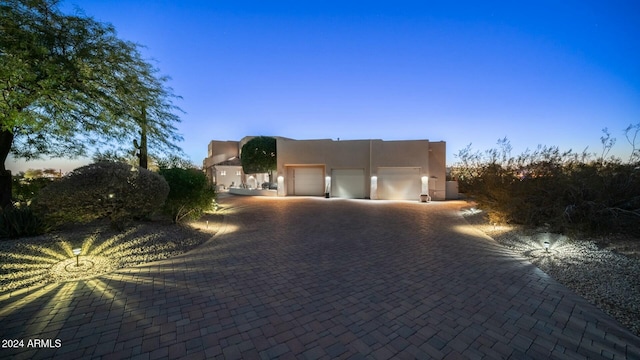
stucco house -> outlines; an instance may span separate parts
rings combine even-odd
[[[224,141],[212,140],[208,146],[208,157],[203,160],[203,167],[208,179],[211,184],[216,184],[220,187],[224,188],[228,188],[232,185],[241,184],[243,180],[243,174],[239,156],[238,141]]]
[[[268,174],[244,174],[240,159],[242,147],[255,136],[247,136],[238,141],[228,141],[212,140],[208,145],[208,155],[203,162],[203,168],[210,183],[214,183],[219,187],[223,189],[227,189],[231,187],[236,187],[245,186],[251,188],[259,188],[265,182],[269,182],[269,178]]]
[[[433,200],[444,200],[446,196],[446,145],[444,141],[414,140],[386,141],[377,139],[365,140],[335,140],[329,139],[307,140],[298,140],[276,137],[277,159],[277,169],[274,175],[278,184],[277,196],[328,196],[333,197],[402,200],[419,200],[421,194],[429,194]],[[215,171],[219,171],[214,159],[221,159],[220,154],[231,155],[228,159],[241,154],[222,152],[231,142],[212,141],[209,145],[209,156],[204,163],[207,174],[212,181],[220,181],[220,176],[213,178]],[[237,142],[236,150],[240,148],[251,136]]]

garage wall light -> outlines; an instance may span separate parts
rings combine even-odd
[[[325,179],[325,198],[329,198],[330,196],[331,182],[331,178],[330,176],[326,176]]]
[[[428,177],[426,176],[422,176],[421,179],[421,195],[423,194],[427,195],[429,194],[428,183]]]
[[[370,189],[370,199],[375,200],[379,199],[378,198],[377,187],[377,180],[378,180],[377,176],[371,176]]]
[[[277,195],[280,196],[284,196],[285,194],[284,181],[284,177],[282,176],[278,176],[277,179]]]

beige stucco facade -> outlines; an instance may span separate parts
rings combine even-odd
[[[236,169],[221,169],[216,167],[217,165],[228,166],[226,165],[221,165],[229,162],[239,157],[238,141],[226,141],[212,140],[208,145],[208,156],[203,161],[203,169],[210,183],[218,183],[222,171],[232,170],[234,174]],[[222,181],[217,185],[225,185]],[[230,185],[233,180],[229,180],[228,183]],[[241,166],[237,166],[241,169]]]
[[[336,141],[330,139],[314,140],[277,139],[277,154],[278,192],[280,196],[301,195],[318,195],[322,192],[332,197],[359,197],[375,199],[395,199],[418,200],[421,194],[427,193],[435,200],[444,200],[446,185],[445,157],[446,151],[445,142],[431,142],[427,140],[386,141],[380,140],[358,140]],[[305,184],[298,184],[301,180]]]
[[[228,141],[212,140],[208,145],[208,156],[203,161],[203,169],[210,183],[215,184],[223,189],[227,189],[231,187],[238,187],[242,186],[250,188],[260,188],[262,184],[269,181],[269,174],[244,174],[240,160],[241,150],[244,145],[256,136],[247,136],[238,141]]]
[[[385,141],[376,139],[370,140],[349,140],[337,141],[329,139],[307,140],[298,140],[276,137],[277,161],[277,168],[272,181],[278,184],[278,196],[322,196],[354,198],[419,200],[421,194],[428,194],[434,200],[444,200],[446,195],[446,145],[444,141],[434,142],[419,140]],[[232,180],[237,185],[243,184],[258,187],[269,179],[257,176],[249,177],[244,174],[236,174],[242,168],[234,162],[241,156],[240,149],[252,137],[248,136],[239,141],[210,141],[208,156],[202,164],[210,181],[229,187]],[[221,177],[220,171],[225,171],[225,175]]]

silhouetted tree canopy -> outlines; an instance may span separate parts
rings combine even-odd
[[[89,149],[102,147],[132,149],[133,139],[139,139],[144,127],[150,148],[156,151],[179,152],[179,147],[174,143],[181,140],[174,125],[181,120],[173,113],[180,110],[172,102],[176,97],[166,85],[167,77],[158,76],[158,70],[142,58],[137,44],[119,39],[113,26],[83,15],[65,15],[58,9],[58,0],[0,0],[0,119],[0,175],[6,176],[5,162],[8,154],[28,159],[44,156],[71,157],[86,155]],[[0,192],[6,195],[7,188],[4,181],[0,181]],[[3,195],[0,201],[5,206],[9,201]]]
[[[241,154],[241,161],[244,173],[248,174],[261,173],[266,173],[276,169],[277,165],[276,140],[274,137],[259,136],[250,140],[242,147]]]

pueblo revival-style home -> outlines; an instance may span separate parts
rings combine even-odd
[[[434,200],[444,200],[446,196],[446,146],[444,141],[432,142],[425,140],[386,141],[377,139],[367,140],[333,140],[329,139],[307,140],[298,140],[276,137],[277,167],[272,179],[268,179],[268,174],[243,174],[239,159],[242,146],[253,137],[246,137],[239,141],[210,141],[208,151],[208,156],[204,161],[203,166],[210,181],[224,188],[238,186],[258,188],[264,182],[277,184],[277,196],[319,196],[399,200],[419,200],[421,195],[428,195]]]

